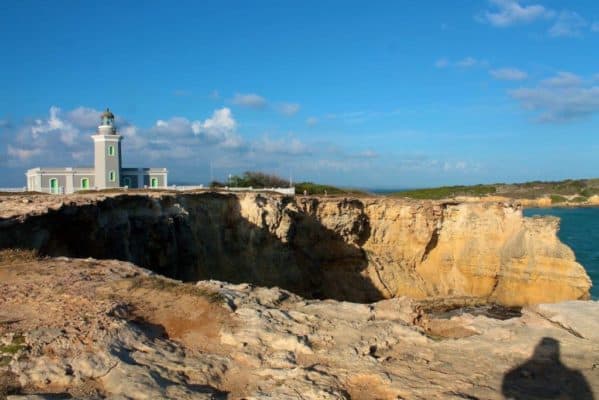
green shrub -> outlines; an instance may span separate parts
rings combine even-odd
[[[562,203],[568,200],[564,197],[559,195],[552,195],[550,196],[551,200],[551,203],[554,204]]]
[[[199,287],[189,283],[184,283],[156,276],[140,277],[132,278],[130,289],[150,289],[162,291],[166,291],[174,293],[206,298],[211,302],[216,303],[224,301],[224,297],[218,292]]]
[[[473,186],[447,186],[436,188],[410,190],[394,193],[393,195],[412,198],[415,199],[429,199],[436,200],[450,198],[458,196],[485,196],[490,194],[494,194],[498,191],[494,185],[475,185]]]
[[[301,195],[305,192],[309,195],[325,195],[325,191],[327,195],[365,195],[366,192],[354,189],[346,189],[333,186],[330,185],[318,184],[311,182],[300,182],[295,185],[296,194]]]
[[[576,203],[582,203],[587,201],[589,199],[586,197],[582,196],[578,196],[569,201]]]
[[[246,187],[259,188],[282,187],[289,187],[289,181],[275,175],[261,172],[257,172],[247,171],[241,176],[234,175],[229,178],[228,185],[232,187]]]

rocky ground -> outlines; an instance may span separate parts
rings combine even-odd
[[[369,304],[359,304],[326,300],[307,300],[279,289],[205,281],[192,285],[165,279],[125,262],[88,259],[51,258],[37,259],[28,253],[4,251],[0,260],[0,395],[13,399],[102,398],[131,399],[450,399],[554,398],[589,399],[599,395],[599,304],[588,300],[526,307],[512,318],[503,320],[470,313],[429,313],[419,304],[402,297]]]

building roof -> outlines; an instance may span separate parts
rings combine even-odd
[[[106,111],[103,112],[101,116],[102,118],[106,117],[112,119],[114,119],[114,114],[108,109],[110,108],[106,108]]]

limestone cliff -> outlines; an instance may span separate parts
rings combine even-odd
[[[217,279],[236,283],[249,282],[266,286],[279,286],[305,296],[365,302],[405,295],[419,299],[442,298],[474,298],[506,305],[518,305],[588,298],[590,280],[570,249],[557,239],[558,220],[553,218],[524,218],[519,207],[506,203],[461,203],[399,200],[380,198],[349,199],[337,198],[287,198],[272,194],[236,194],[197,193],[191,194],[117,195],[101,197],[77,196],[29,200],[36,212],[14,211],[17,200],[6,199],[1,203],[0,248],[36,248],[43,254],[81,257],[112,258],[130,261],[168,276],[187,281]],[[40,208],[39,201],[48,203]]]

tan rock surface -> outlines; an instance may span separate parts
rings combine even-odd
[[[415,201],[381,198],[288,198],[272,194],[241,193],[236,195],[219,193],[173,194],[156,192],[151,194],[50,196],[27,197],[31,202],[24,206],[22,196],[4,196],[0,205],[0,248],[36,248],[43,254],[128,260],[168,276],[188,281],[215,279],[238,283],[249,282],[265,286],[278,286],[309,297],[367,302],[399,296],[408,296],[418,299],[478,299],[512,306],[588,298],[590,279],[569,248],[557,239],[558,221],[554,218],[524,218],[520,206],[507,202],[449,202]]]
[[[199,282],[195,288],[151,275],[147,271],[124,262],[58,258],[39,261],[14,256],[0,266],[0,353],[0,393],[11,392],[10,399],[35,398],[28,395],[69,394],[77,398],[155,399],[160,398],[207,399],[503,399],[505,394],[539,398],[559,390],[571,390],[565,398],[588,399],[589,390],[599,395],[599,303],[578,301],[524,308],[522,316],[505,320],[457,313],[450,318],[425,314],[414,301],[400,297],[371,304],[359,304],[326,300],[307,300],[282,290],[209,281]],[[571,389],[567,382],[577,382]]]

